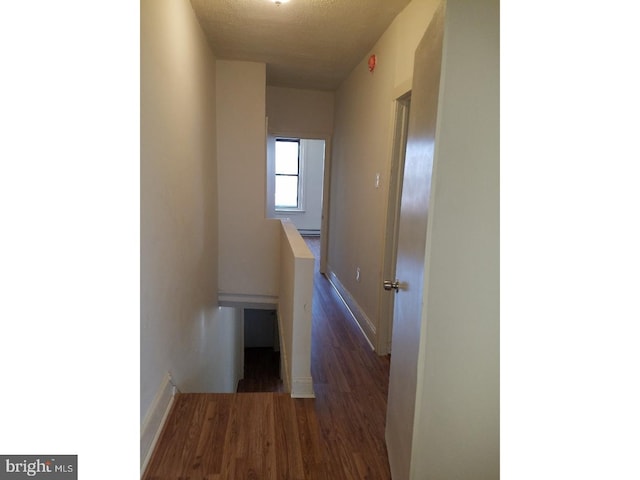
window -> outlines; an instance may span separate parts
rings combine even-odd
[[[300,141],[297,139],[287,139],[277,138],[275,144],[275,209],[301,209],[301,189],[300,180],[301,176],[300,161]]]

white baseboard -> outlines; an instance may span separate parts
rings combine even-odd
[[[342,285],[337,276],[330,266],[328,266],[328,279],[351,314],[352,317],[360,329],[372,350],[375,350],[374,345],[376,341],[376,329],[371,321],[345,287]]]
[[[301,236],[320,237],[321,233],[321,230],[315,229],[299,229],[299,232]]]
[[[141,426],[141,478],[144,473],[163,428],[173,403],[175,394],[177,390],[173,384],[170,374],[167,373],[157,393]]]
[[[294,398],[315,398],[315,394],[313,388],[313,382],[312,377],[298,377],[292,380],[291,397]]]

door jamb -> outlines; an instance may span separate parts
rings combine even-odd
[[[395,99],[394,129],[392,154],[389,179],[389,187],[385,231],[385,242],[383,256],[383,280],[395,280],[399,222],[403,181],[404,165],[407,141],[411,91],[409,91]],[[380,323],[376,340],[376,350],[379,355],[383,355],[391,353],[393,319],[394,315],[394,296],[392,292],[382,291],[380,299],[380,306],[379,313]]]

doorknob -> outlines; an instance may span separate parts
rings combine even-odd
[[[400,283],[397,279],[396,281],[384,280],[383,285],[384,289],[388,291],[395,289],[397,293],[397,290],[398,292],[400,285]]]

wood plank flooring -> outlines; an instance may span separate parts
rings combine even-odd
[[[280,378],[280,352],[270,347],[265,348],[249,348],[245,349],[244,362],[244,374],[237,387],[237,392],[284,392],[284,386],[283,382]]]
[[[312,314],[312,372],[316,399],[292,399],[285,393],[182,394],[178,395],[144,476],[145,480],[186,479],[321,479],[325,480],[362,479],[387,480],[390,476],[384,434],[389,367],[389,357],[378,357],[371,349],[326,278],[316,271]],[[306,239],[314,254],[318,257],[319,239]]]

